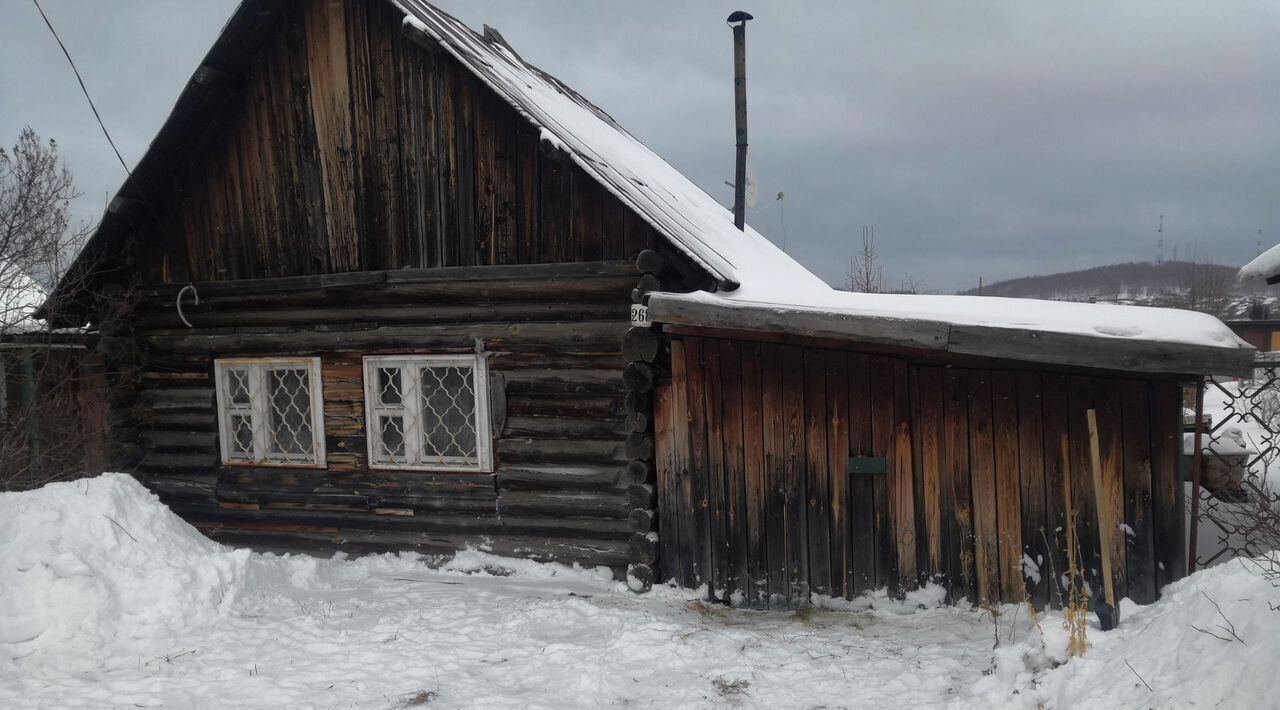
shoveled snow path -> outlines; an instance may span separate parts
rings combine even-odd
[[[0,661],[0,706],[8,707],[329,708],[398,708],[423,691],[435,694],[429,706],[470,708],[719,707],[731,702],[740,707],[942,707],[992,667],[992,622],[985,612],[935,608],[910,614],[879,611],[747,612],[705,607],[670,589],[639,597],[592,573],[551,566],[521,565],[513,577],[430,569],[418,561],[387,556],[350,562],[266,557],[256,561],[280,567],[290,579],[257,592],[245,590],[220,623],[103,656],[95,669],[67,673],[46,662],[25,670],[23,661]],[[458,563],[474,566],[512,563],[466,552]]]

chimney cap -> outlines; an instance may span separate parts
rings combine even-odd
[[[726,21],[729,23],[742,22],[754,19],[752,15],[745,11],[738,10],[729,15]]]

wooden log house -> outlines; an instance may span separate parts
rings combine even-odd
[[[568,86],[526,62],[491,27],[478,34],[421,0],[243,1],[43,313],[56,326],[91,324],[111,377],[112,468],[131,471],[188,520],[217,540],[270,547],[448,552],[470,545],[502,554],[609,567],[639,588],[667,579],[752,606],[805,604],[811,593],[848,596],[877,587],[907,588],[934,576],[971,599],[1049,598],[1050,574],[1029,585],[1022,559],[1054,560],[1052,539],[1073,508],[1089,548],[1083,411],[1100,410],[1111,501],[1134,532],[1123,551],[1127,594],[1145,600],[1182,570],[1181,516],[1175,474],[1178,381],[1206,372],[1239,370],[1248,354],[1233,341],[1218,347],[1010,328],[960,328],[941,319],[916,321],[759,306],[828,288],[752,229],[737,231],[730,213]],[[629,310],[646,302],[654,324],[629,327]]]

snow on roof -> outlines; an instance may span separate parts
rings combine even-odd
[[[736,293],[654,293],[649,296],[650,318],[657,322],[748,330],[769,330],[821,337],[940,350],[961,354],[1109,369],[1192,374],[1240,374],[1251,368],[1253,349],[1216,318],[1207,314],[1173,309],[990,297],[848,293],[831,289],[821,293],[778,284],[749,296]]]
[[[555,78],[530,65],[509,49],[496,33],[477,34],[461,22],[420,0],[393,0],[406,15],[405,24],[429,36],[544,132],[542,137],[567,151],[574,162],[729,288],[740,286],[745,294],[770,281],[781,278],[795,288],[817,292],[828,290],[827,285],[749,226],[743,233],[734,227],[731,212],[620,126],[609,116]]]
[[[1238,279],[1242,281],[1261,280],[1266,280],[1280,273],[1280,244],[1277,244],[1261,254],[1241,268],[1238,273]]]

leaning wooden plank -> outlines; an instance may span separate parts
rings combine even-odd
[[[1100,540],[1109,553],[1111,574],[1110,582],[1117,599],[1128,596],[1126,551],[1128,539],[1122,526],[1125,521],[1123,452],[1124,430],[1121,380],[1100,380],[1095,399],[1101,462],[1101,479],[1103,490],[1095,492],[1095,497],[1105,504],[1105,515],[1100,514]]]

